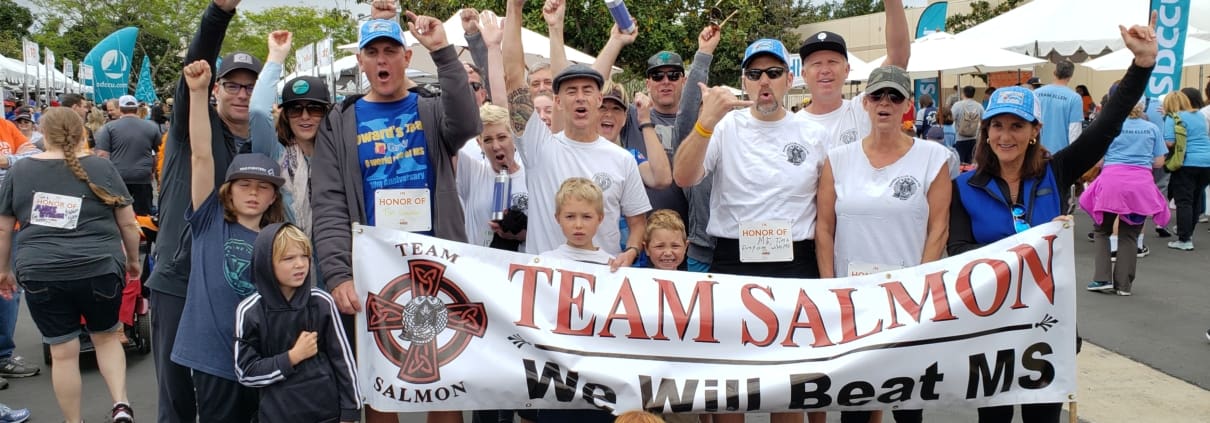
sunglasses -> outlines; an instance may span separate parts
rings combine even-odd
[[[246,85],[228,81],[226,82],[222,82],[221,86],[227,94],[236,95],[242,90],[246,90],[250,94],[252,93],[255,84],[248,84]]]
[[[663,82],[666,76],[670,81],[675,82],[681,79],[684,75],[683,71],[677,70],[670,70],[668,71],[655,71],[647,73],[647,77],[655,82]]]
[[[301,117],[304,112],[312,116],[322,117],[327,111],[327,106],[322,104],[311,103],[306,105],[298,104],[292,104],[286,107],[285,112],[287,117],[292,118],[296,118]]]
[[[478,82],[470,82],[470,86],[474,92],[478,92],[479,91],[483,88],[482,84]]]
[[[898,92],[892,89],[884,89],[877,92],[867,94],[871,101],[876,102],[881,102],[885,96],[894,104],[902,104],[907,98]]]
[[[764,69],[747,69],[743,71],[744,76],[751,81],[759,81],[762,75],[767,75],[770,80],[775,80],[781,78],[786,72],[786,68],[782,67],[772,67]]]
[[[1030,229],[1031,225],[1025,220],[1025,210],[1023,205],[1017,204],[1012,206],[1011,211],[1013,219],[1014,229],[1016,233],[1020,233]]]

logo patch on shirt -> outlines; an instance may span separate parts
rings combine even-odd
[[[916,178],[910,175],[905,175],[897,178],[892,181],[891,186],[893,193],[893,197],[902,200],[907,200],[915,195],[919,191],[920,183]]]
[[[612,180],[609,174],[603,172],[595,174],[592,178],[593,182],[597,184],[600,189],[604,192],[610,188],[612,184]]]
[[[850,129],[841,133],[840,137],[840,141],[844,144],[849,144],[853,142],[857,141],[857,129]]]
[[[511,197],[511,201],[512,207],[510,209],[524,212],[528,212],[528,197],[527,193],[514,193]]]
[[[226,258],[223,269],[225,278],[231,289],[241,298],[246,297],[256,292],[255,286],[251,282],[251,259],[253,251],[253,246],[242,239],[228,239],[224,244],[224,254]]]
[[[804,162],[806,158],[806,151],[805,147],[797,143],[787,144],[783,149],[783,151],[786,155],[786,160],[793,165],[798,166]]]

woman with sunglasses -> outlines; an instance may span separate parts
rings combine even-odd
[[[309,193],[310,163],[319,127],[329,109],[330,98],[326,83],[323,79],[310,76],[297,77],[286,82],[281,91],[282,102],[275,123],[272,111],[276,95],[276,83],[280,79],[284,61],[291,49],[292,37],[291,32],[278,30],[268,36],[269,54],[253,91],[249,107],[252,151],[267,155],[278,163],[282,170],[285,183],[280,189],[287,208],[287,218],[310,236],[312,232],[310,197]]]
[[[950,255],[961,254],[1063,216],[1067,208],[1071,184],[1105,155],[1131,110],[1141,96],[1156,61],[1157,46],[1154,28],[1156,15],[1152,13],[1150,27],[1137,25],[1129,29],[1120,26],[1122,39],[1135,57],[1117,89],[1104,105],[1103,112],[1097,116],[1075,141],[1054,155],[1049,155],[1038,138],[1043,122],[1039,121],[1040,108],[1032,91],[1019,87],[1005,87],[994,92],[984,113],[974,155],[976,169],[962,174],[955,181],[951,205],[948,250]],[[1042,422],[1055,423],[1060,419],[1061,403],[1021,405],[1024,423]],[[1012,405],[979,408],[979,423],[1012,422],[1014,411]]]
[[[863,140],[830,149],[822,170],[818,192],[818,215],[816,225],[817,262],[823,278],[855,276],[909,267],[940,259],[944,250],[951,192],[949,165],[952,156],[947,148],[941,144],[911,137],[902,132],[902,117],[909,108],[911,79],[903,68],[891,65],[875,69],[871,74],[862,104],[871,122],[870,134]],[[841,412],[841,422],[880,421],[881,411]],[[899,423],[922,421],[922,410],[894,410],[894,420]]]

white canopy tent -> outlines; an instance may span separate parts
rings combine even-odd
[[[1127,49],[1123,48],[1112,53],[1081,64],[1097,71],[1115,71],[1126,70],[1132,62],[1134,55]],[[1183,63],[1184,67],[1190,67],[1210,64],[1210,42],[1195,38],[1187,38],[1186,40]]]
[[[92,87],[87,87],[75,81],[57,69],[53,69],[49,76],[42,65],[26,65],[23,61],[0,56],[0,77],[5,85],[14,88],[20,88],[24,84],[31,92],[37,87],[45,88],[50,87],[57,91],[90,92]]]
[[[984,47],[995,47],[1037,56],[1044,56],[1052,50],[1067,57],[1082,48],[1088,54],[1097,55],[1106,49],[1115,50],[1124,47],[1117,25],[1147,24],[1149,17],[1149,2],[1137,0],[1034,0],[955,35],[961,39],[976,43]],[[1191,28],[1190,33],[1205,34]],[[914,54],[911,62],[918,62]],[[1193,3],[1210,3],[1202,0]],[[1195,13],[1199,6],[1194,6]]]
[[[348,55],[333,62],[331,66],[320,66],[308,71],[295,72],[285,76],[277,84],[279,94],[285,82],[299,76],[309,75],[326,78],[334,72],[336,76],[335,85],[335,95],[348,95],[366,92],[369,88],[368,81],[358,77],[359,70],[356,55]],[[418,84],[432,84],[438,82],[435,75],[410,67],[406,73],[407,77]]]
[[[992,48],[969,41],[944,32],[937,32],[917,39],[911,45],[911,59],[907,69],[912,78],[926,78],[936,76],[938,72],[965,74],[966,73],[984,73],[1027,68],[1046,62],[1044,60],[1002,49]],[[882,56],[871,63],[883,63],[887,57]]]

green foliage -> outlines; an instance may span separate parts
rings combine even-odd
[[[946,23],[946,31],[950,33],[958,33],[977,25],[985,21],[1007,12],[1024,3],[1024,0],[1005,0],[993,7],[985,0],[970,2],[971,11],[964,14],[953,14],[948,17]]]
[[[22,49],[21,38],[30,36],[29,29],[33,23],[33,16],[29,9],[11,0],[0,0],[0,54],[10,58],[21,60]]]
[[[297,49],[331,36],[334,47],[356,41],[356,20],[344,11],[333,9],[322,10],[308,7],[288,6],[279,6],[256,12],[240,12],[228,30],[224,45],[224,52],[239,51],[248,52],[263,60],[268,55],[267,36],[272,31],[282,29],[291,31],[293,35],[293,47]],[[294,56],[290,54],[285,63],[287,71],[293,69]],[[337,59],[341,56],[340,52],[335,52]]]

